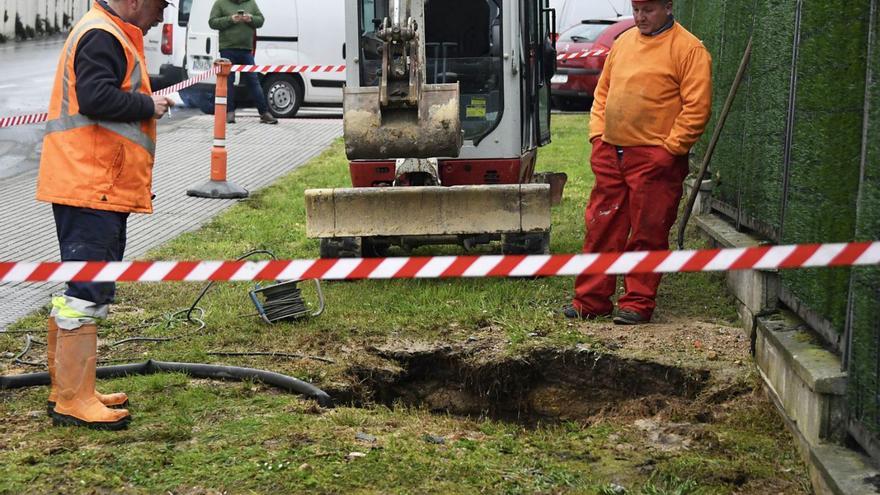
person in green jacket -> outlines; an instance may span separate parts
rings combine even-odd
[[[253,51],[255,46],[256,30],[262,26],[265,20],[255,0],[216,0],[210,13],[209,22],[210,27],[219,31],[219,47],[221,57],[229,60],[232,64],[255,65]],[[241,77],[249,90],[260,114],[261,123],[277,124],[277,120],[270,112],[256,73],[241,73]],[[227,123],[235,123],[235,109],[234,74],[229,77],[228,94]]]

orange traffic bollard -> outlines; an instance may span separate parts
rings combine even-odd
[[[211,172],[209,181],[192,189],[187,189],[187,195],[198,197],[223,199],[246,198],[249,194],[247,190],[226,180],[227,164],[226,135],[226,117],[228,86],[228,77],[231,71],[231,61],[224,59],[218,59],[214,65],[220,68],[216,80],[214,124],[214,141],[211,153]]]

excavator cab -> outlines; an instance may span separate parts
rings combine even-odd
[[[382,256],[391,245],[410,249],[421,245],[458,243],[467,249],[500,240],[505,253],[549,253],[551,199],[558,202],[565,179],[553,174],[535,175],[537,149],[550,141],[550,79],[555,69],[555,53],[551,37],[555,29],[555,13],[546,0],[346,0],[346,84],[344,92],[344,136],[353,188],[306,190],[307,236],[321,238],[321,257]]]

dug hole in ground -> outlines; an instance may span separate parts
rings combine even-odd
[[[195,283],[122,284],[110,317],[101,327],[98,356],[107,364],[156,360],[225,364],[273,370],[316,384],[338,400],[334,410],[257,383],[213,382],[169,373],[100,381],[101,391],[125,390],[130,395],[134,420],[128,430],[116,433],[52,427],[45,414],[46,387],[0,392],[0,493],[400,493],[793,494],[810,492],[808,477],[781,419],[762,393],[749,353],[749,343],[719,274],[684,274],[665,277],[653,325],[616,328],[609,320],[569,321],[557,312],[570,299],[573,279],[368,281],[325,283],[326,312],[318,318],[269,326],[261,323],[246,295],[252,283],[217,284],[201,302],[206,327],[166,323],[168,315],[191,304],[203,286]],[[304,238],[304,189],[348,186],[348,167],[340,140],[317,159],[225,213],[199,231],[185,235],[149,254],[148,259],[231,259],[253,249],[271,249],[279,259],[316,257],[318,242]],[[538,169],[568,173],[565,201],[553,211],[552,253],[577,253],[582,242],[584,206],[593,181],[588,164],[587,115],[553,116],[554,143],[539,152]],[[46,311],[20,321],[12,330],[30,330],[40,340]],[[132,335],[178,337],[170,342],[109,345]],[[20,334],[0,335],[0,353],[17,353],[23,345]],[[40,371],[5,360],[0,365],[2,374]],[[418,249],[414,254],[461,253],[459,248]],[[227,356],[216,352],[265,352],[276,356]],[[35,346],[28,359],[45,359],[44,349]],[[692,233],[689,248],[705,245]],[[308,284],[302,284],[306,300],[314,297]]]

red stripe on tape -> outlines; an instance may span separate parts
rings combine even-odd
[[[651,252],[633,268],[633,272],[641,272],[643,273],[654,272],[658,266],[664,262],[669,256],[669,252]]]
[[[107,264],[107,262],[89,262],[77,273],[72,277],[70,281],[75,282],[89,282],[94,280],[100,272]]]
[[[526,259],[526,255],[508,255],[503,257],[501,261],[491,270],[487,273],[487,277],[504,277],[509,276],[513,269]]]
[[[851,243],[846,246],[841,253],[838,254],[829,264],[829,266],[845,266],[853,264],[862,254],[870,248],[871,243]]]
[[[29,282],[38,281],[42,281],[50,278],[53,273],[62,265],[56,262],[45,262],[39,264],[35,270],[25,279]]]
[[[415,257],[406,262],[403,267],[401,267],[395,275],[394,278],[410,279],[415,278],[419,271],[430,262],[431,258],[427,257]]]
[[[314,261],[312,266],[304,272],[301,278],[304,279],[320,279],[336,264],[337,260],[333,259],[319,259]]]
[[[190,272],[198,266],[199,262],[180,262],[163,277],[163,281],[183,281]]]
[[[210,280],[228,280],[246,263],[242,261],[235,261],[231,262],[223,262],[212,275],[207,278]]]
[[[680,272],[689,272],[702,271],[706,266],[710,262],[717,256],[720,251],[719,249],[714,249],[712,250],[698,251],[681,267]]]
[[[570,260],[574,258],[574,255],[557,255],[550,258],[540,269],[535,272],[535,276],[549,276],[556,275]]]
[[[605,274],[608,269],[615,263],[620,256],[620,253],[600,253],[599,256],[581,273],[588,274]]]
[[[455,260],[440,276],[442,278],[461,277],[468,268],[474,263],[475,263],[477,258],[473,256],[458,256]]]
[[[358,265],[346,278],[352,280],[363,279],[368,277],[383,261],[383,259],[377,258],[364,258]]]
[[[17,263],[13,262],[0,262],[0,279],[1,279],[5,276],[16,266],[17,266]]]
[[[821,246],[820,244],[809,244],[798,246],[783,260],[779,263],[779,268],[790,268],[802,266],[805,262],[817,252]]]
[[[133,262],[121,275],[118,279],[118,281],[131,282],[138,281],[143,274],[153,265],[149,262]]]
[[[266,266],[256,275],[255,279],[266,280],[270,280],[275,279],[289,266],[289,262],[272,260],[268,262]]]
[[[732,270],[751,269],[759,260],[763,258],[770,249],[770,246],[758,246],[760,247],[749,248],[738,257],[736,261],[735,260],[728,269]]]

